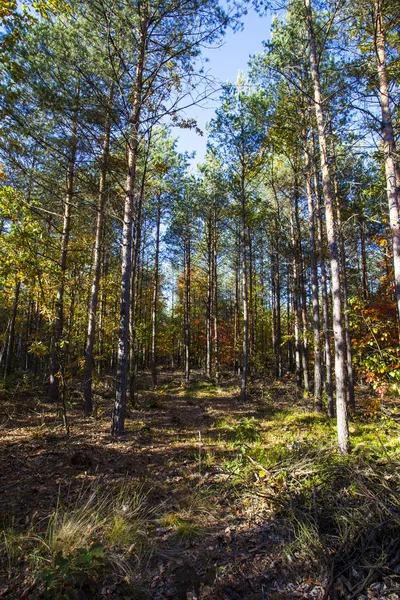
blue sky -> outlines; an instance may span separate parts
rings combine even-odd
[[[243,27],[242,31],[235,33],[228,31],[223,40],[220,47],[204,51],[203,55],[208,59],[204,66],[206,72],[221,83],[228,81],[234,82],[239,71],[246,71],[248,61],[250,56],[262,50],[262,42],[268,39],[270,34],[271,16],[259,16],[249,3],[248,13],[242,17]],[[177,149],[181,152],[187,151],[189,152],[196,151],[195,165],[203,160],[206,147],[206,131],[202,137],[193,130],[173,128],[173,135],[179,137]],[[185,116],[196,119],[199,128],[204,131],[207,122],[211,120],[218,102],[219,93],[217,91],[212,98],[202,102],[202,106],[194,106],[187,110]]]

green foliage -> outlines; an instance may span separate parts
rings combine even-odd
[[[6,186],[0,189],[0,221],[6,224],[6,233],[0,237],[0,283],[4,285],[11,279],[11,286],[15,280],[30,281],[40,276],[41,272],[49,267],[48,263],[42,256],[45,245],[44,239],[46,237],[39,221],[34,217],[31,209],[24,201],[21,195],[11,187]]]
[[[44,598],[52,598],[56,597],[61,600],[68,599],[70,594],[79,590],[84,590],[88,592],[94,592],[96,588],[96,579],[103,570],[106,556],[104,547],[100,544],[95,544],[88,548],[78,548],[66,554],[60,551],[56,554],[51,565],[38,574],[38,579],[41,580],[44,587]]]
[[[251,443],[259,441],[261,436],[261,432],[259,422],[253,417],[249,418],[247,417],[243,417],[238,424],[235,425],[232,429],[232,437],[236,444]]]

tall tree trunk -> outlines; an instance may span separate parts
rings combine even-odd
[[[107,106],[107,113],[105,125],[101,164],[97,209],[95,240],[95,244],[93,262],[93,276],[89,306],[89,315],[86,344],[84,375],[83,391],[84,393],[84,411],[86,415],[91,415],[93,406],[92,391],[93,351],[94,347],[96,330],[96,320],[101,268],[101,251],[103,235],[104,212],[106,193],[106,176],[108,168],[109,157],[111,122],[111,111],[113,99],[114,85],[113,83],[110,89]]]
[[[273,249],[270,255],[271,265],[271,325],[272,347],[272,351],[274,358],[274,364],[273,368],[275,377],[277,377],[277,349],[278,345],[277,340],[277,317],[276,286],[276,254]]]
[[[381,124],[384,147],[384,157],[390,224],[392,235],[395,290],[399,324],[400,327],[400,220],[399,216],[400,204],[400,170],[397,157],[396,146],[391,113],[389,93],[389,81],[386,63],[385,32],[384,19],[381,0],[374,0],[375,36],[375,45],[379,86],[379,94],[382,118]]]
[[[248,283],[249,281],[248,290],[249,299],[248,300],[249,341],[248,350],[248,369],[251,370],[254,356],[255,340],[255,325],[254,304],[253,281],[254,276],[253,269],[253,252],[251,230],[250,225],[247,225],[247,235],[248,259]]]
[[[142,100],[144,63],[145,57],[147,21],[142,19],[139,26],[139,37],[138,52],[132,111],[130,121],[130,129],[128,155],[128,170],[126,184],[126,194],[125,198],[122,237],[121,291],[117,365],[116,384],[116,393],[110,433],[114,436],[122,435],[124,431],[127,389],[128,385],[129,343],[130,302],[131,298],[130,289],[132,261],[132,223],[134,190],[136,177],[136,169],[139,141],[139,129]]]
[[[248,357],[249,338],[248,305],[248,291],[247,268],[247,248],[246,239],[247,221],[246,208],[245,189],[244,168],[242,164],[241,187],[241,237],[242,279],[243,313],[243,356],[242,367],[241,390],[240,397],[243,402],[246,401],[247,393]]]
[[[213,285],[213,259],[212,236],[212,215],[210,210],[207,222],[207,294],[206,317],[206,376],[211,379],[212,361],[212,314],[213,292],[212,293]]]
[[[277,248],[275,254],[275,283],[276,305],[276,344],[275,373],[277,378],[279,379],[283,376],[282,353],[282,336],[281,313],[281,288],[280,271],[279,248],[279,240],[277,240]]]
[[[307,309],[306,292],[304,278],[304,265],[302,245],[301,239],[302,239],[300,224],[298,205],[299,195],[297,181],[295,187],[295,195],[294,199],[295,203],[294,209],[296,226],[296,255],[298,258],[298,266],[299,306],[301,317],[301,351],[303,382],[303,387],[306,393],[308,394],[310,388],[309,383],[309,372],[308,349],[308,340],[307,335],[308,331],[307,316]]]
[[[298,387],[301,387],[302,383],[302,366],[304,366],[302,345],[300,337],[300,331],[301,315],[299,293],[299,278],[298,255],[297,239],[295,231],[292,207],[290,208],[290,220],[291,236],[293,259],[292,258],[293,272],[293,299],[294,321],[295,351],[296,378]]]
[[[312,137],[313,153],[314,190],[316,201],[316,211],[318,247],[319,262],[321,274],[321,288],[322,310],[322,317],[324,341],[325,367],[325,391],[327,395],[328,416],[334,419],[333,382],[331,349],[330,332],[328,295],[327,276],[324,254],[324,244],[323,227],[322,210],[319,186],[316,164],[316,153],[314,137]]]
[[[75,167],[77,148],[77,135],[80,89],[80,85],[78,82],[76,91],[74,112],[70,142],[70,149],[67,172],[67,183],[64,207],[63,223],[59,261],[60,273],[60,280],[57,291],[55,307],[55,323],[53,339],[50,360],[50,373],[49,396],[50,400],[57,402],[59,399],[59,378],[58,373],[60,366],[60,343],[62,339],[64,323],[64,301],[65,281],[71,222],[72,201],[74,190],[74,185]]]
[[[315,406],[318,411],[322,411],[322,370],[320,344],[320,328],[319,305],[318,279],[316,255],[315,232],[315,224],[314,205],[312,187],[312,177],[311,160],[309,152],[307,140],[305,135],[303,143],[304,144],[306,175],[306,184],[309,222],[310,254],[311,277],[312,297],[313,325],[314,355],[314,396]]]
[[[366,251],[365,236],[365,220],[364,215],[361,214],[358,219],[360,235],[361,262],[362,277],[361,278],[363,297],[366,302],[369,302],[370,297],[369,286],[368,274],[367,263]]]
[[[237,258],[235,266],[235,288],[234,311],[234,341],[233,345],[234,357],[233,355],[234,363],[234,373],[237,374],[238,372],[239,359],[238,352],[238,339],[239,317],[239,271],[240,255],[239,248],[237,248]]]
[[[341,211],[341,201],[339,195],[339,189],[336,168],[336,160],[333,148],[334,166],[334,187],[336,199],[336,211],[338,230],[338,234],[340,254],[340,258],[342,277],[344,325],[346,345],[347,384],[349,396],[348,399],[349,406],[353,411],[355,408],[355,400],[354,379],[352,361],[352,351],[350,329],[349,309],[348,302],[348,285],[345,249]]]
[[[291,321],[290,316],[291,310],[291,289],[292,287],[290,279],[290,274],[288,269],[287,276],[286,286],[287,298],[287,307],[286,305],[287,313],[286,317],[287,327],[287,337],[288,341],[287,346],[287,357],[288,371],[292,373],[295,369],[293,363],[293,345],[291,339],[292,332],[291,329]]]
[[[325,207],[327,235],[330,258],[331,272],[331,280],[333,311],[333,323],[335,346],[335,369],[337,424],[338,444],[340,453],[345,454],[349,451],[349,441],[348,420],[346,396],[346,382],[344,338],[342,323],[342,306],[339,265],[334,214],[334,195],[332,189],[332,184],[327,151],[326,128],[322,102],[322,97],[312,16],[311,1],[305,0],[306,16],[309,40],[309,54],[312,78],[314,89],[314,99],[319,141],[322,178]]]
[[[5,360],[4,375],[4,379],[6,379],[10,373],[14,343],[15,331],[15,324],[18,306],[20,292],[21,282],[19,279],[15,285],[13,305],[10,321],[9,331],[7,343],[6,348]]]
[[[265,304],[265,269],[264,265],[265,247],[264,242],[262,242],[261,258],[260,265],[260,307],[261,311],[260,324],[260,342],[262,374],[265,369],[265,312],[264,308]]]
[[[159,257],[160,235],[161,209],[161,192],[158,197],[157,210],[156,233],[156,237],[155,260],[154,264],[153,287],[152,319],[152,345],[151,343],[152,376],[153,388],[155,388],[157,384],[157,309],[158,299],[159,277]]]
[[[274,237],[272,255],[272,263],[273,267],[272,272],[273,282],[272,280],[273,297],[272,316],[274,356],[275,358],[275,377],[281,378],[283,373],[282,354],[282,340],[281,317],[281,292],[280,269],[280,206],[277,191],[272,179],[272,184],[276,207],[276,211],[274,219]]]
[[[190,283],[191,285],[191,243],[190,236],[189,223],[188,221],[189,217],[187,214],[187,219],[185,237],[185,288],[184,295],[185,293],[184,312],[184,379],[186,383],[189,382],[190,376],[190,358],[191,318]]]
[[[147,143],[147,148],[141,180],[140,191],[134,209],[133,219],[134,223],[134,233],[132,255],[131,282],[130,281],[131,299],[130,311],[129,334],[130,338],[129,351],[129,379],[130,400],[133,405],[135,401],[135,387],[138,364],[138,357],[139,353],[138,344],[136,333],[136,323],[140,320],[138,300],[141,295],[141,290],[139,290],[139,285],[143,279],[143,269],[140,273],[141,277],[139,281],[140,260],[142,249],[143,207],[146,178],[150,153],[151,131]]]
[[[218,266],[217,262],[218,246],[217,223],[217,217],[215,213],[214,218],[212,244],[212,261],[213,273],[212,282],[213,290],[212,288],[213,302],[213,324],[214,328],[213,335],[214,357],[214,363],[215,381],[218,386],[220,377],[219,370],[219,347],[218,324]]]
[[[103,369],[103,351],[104,333],[103,329],[104,323],[104,319],[106,308],[106,304],[104,291],[101,288],[100,293],[100,306],[99,310],[98,333],[98,354],[100,358],[97,362],[97,372],[98,376],[101,376]],[[105,277],[107,274],[107,258],[105,253],[103,251],[102,255],[101,266],[101,277]]]

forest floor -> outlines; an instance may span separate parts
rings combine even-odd
[[[39,389],[23,379],[0,396],[0,528],[0,597],[10,598],[186,600],[190,598],[222,600],[249,599],[267,600],[400,598],[400,406],[392,398],[380,406],[366,389],[357,390],[357,411],[350,424],[353,451],[350,457],[339,457],[335,447],[335,422],[313,411],[312,398],[305,398],[291,380],[253,383],[247,403],[239,402],[237,380],[225,379],[218,387],[196,375],[188,387],[183,387],[178,374],[161,374],[157,389],[152,391],[149,376],[141,377],[135,407],[129,407],[124,437],[115,441],[109,434],[112,393],[107,381],[97,386],[95,418],[82,417],[80,392],[72,392],[68,406],[70,437],[66,436],[58,408],[44,401]]]

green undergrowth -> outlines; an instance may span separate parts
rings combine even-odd
[[[134,570],[152,551],[150,532],[155,522],[154,510],[149,501],[148,491],[142,486],[124,484],[115,489],[107,491],[98,486],[84,490],[73,502],[63,503],[60,496],[56,509],[47,518],[47,527],[43,530],[43,521],[32,525],[26,531],[19,531],[11,525],[3,531],[0,556],[5,567],[9,581],[15,580],[24,571],[43,598],[70,598],[79,592],[95,597],[104,575],[112,572],[116,578],[127,583],[132,583]]]
[[[287,540],[282,544],[281,553],[289,568],[317,572],[328,582],[327,589],[337,589],[338,581],[346,581],[348,597],[355,597],[371,583],[388,577],[393,585],[400,585],[400,426],[394,418],[382,415],[373,419],[355,418],[350,424],[352,451],[347,457],[340,456],[336,447],[336,423],[322,414],[286,409],[270,413],[267,419],[259,423],[259,437],[245,440],[241,439],[241,422],[230,427],[230,431],[238,431],[236,451],[224,464],[224,468],[231,476],[229,481],[246,499],[248,506],[254,498],[263,502],[266,510],[288,530]]]
[[[183,480],[176,490],[179,500],[173,511],[168,503],[159,505],[150,497],[153,490],[144,486],[125,483],[107,490],[99,484],[82,491],[74,501],[63,501],[60,496],[56,509],[44,520],[34,523],[22,531],[12,524],[2,531],[0,543],[0,566],[4,572],[3,578],[17,594],[26,585],[34,587],[38,594],[37,598],[56,598],[60,600],[82,597],[97,598],[105,578],[117,583],[121,592],[125,589],[128,598],[142,598],[147,597],[136,583],[144,566],[148,563],[157,547],[160,535],[164,536],[163,544],[180,552],[181,545],[206,536],[208,532],[205,524],[213,515],[213,507],[206,491]]]
[[[237,391],[235,387],[229,386],[223,386],[217,385],[211,381],[200,380],[191,382],[180,393],[187,398],[202,400],[210,400],[214,398],[232,396],[236,395]]]
[[[227,387],[220,391],[210,382],[197,381],[184,390],[175,382],[176,395],[198,399],[208,419],[197,421],[195,430],[163,446],[166,473],[171,470],[171,477],[155,494],[154,489],[126,482],[106,488],[99,484],[85,490],[71,501],[59,500],[56,508],[48,517],[23,529],[10,524],[4,529],[0,543],[0,562],[16,598],[21,589],[34,585],[39,597],[70,598],[81,592],[95,598],[107,578],[127,588],[127,597],[140,597],[136,584],[144,567],[158,550],[181,555],[184,544],[196,545],[226,527],[223,521],[243,517],[235,506],[236,499],[251,513],[276,522],[282,534],[276,542],[279,559],[287,570],[318,577],[326,583],[327,592],[347,586],[346,596],[356,598],[372,583],[389,577],[392,586],[400,585],[400,429],[396,408],[388,408],[371,416],[363,412],[352,417],[350,424],[351,454],[345,457],[339,455],[336,442],[336,422],[322,414],[298,406],[290,407],[291,397],[275,405],[268,396],[267,401],[254,400],[244,404],[230,403],[233,387]],[[161,442],[164,434],[173,430],[159,428],[146,412],[145,421],[137,419],[132,425],[132,433],[141,443],[146,436]],[[181,454],[167,454],[178,443],[185,451]],[[225,401],[225,410],[218,403],[212,404],[215,397]],[[221,498],[228,512],[218,513]],[[171,385],[161,388],[173,393]]]

